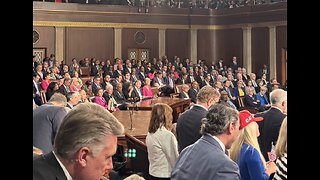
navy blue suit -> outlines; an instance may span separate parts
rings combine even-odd
[[[179,153],[180,152],[187,146],[194,143],[196,141],[201,137],[200,130],[201,123],[201,119],[204,118],[208,111],[202,107],[195,105],[190,109],[181,114],[177,121],[176,134],[177,134],[178,146]]]

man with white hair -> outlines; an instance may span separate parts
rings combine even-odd
[[[285,91],[281,89],[276,89],[270,93],[270,98],[271,108],[268,110],[258,114],[254,117],[263,117],[265,121],[258,122],[259,126],[260,135],[258,138],[261,151],[267,162],[269,160],[267,153],[271,151],[272,145],[273,144],[275,145],[278,137],[281,124],[287,113],[287,91]]]

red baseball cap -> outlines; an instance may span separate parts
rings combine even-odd
[[[255,117],[247,110],[243,110],[239,112],[239,117],[240,125],[239,129],[242,129],[252,122],[255,121],[262,121],[263,119],[263,117]]]

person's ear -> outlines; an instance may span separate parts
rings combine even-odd
[[[229,134],[232,134],[236,129],[236,125],[233,123],[229,123],[227,130],[228,135]]]
[[[89,155],[90,149],[87,147],[84,147],[80,148],[80,149],[77,154],[77,160],[82,167],[85,167],[87,163],[87,156]]]

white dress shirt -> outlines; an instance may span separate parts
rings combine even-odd
[[[71,176],[65,167],[62,163],[57,156],[53,150],[53,153],[55,157],[60,165],[63,171],[67,178],[67,180],[73,180]]]

